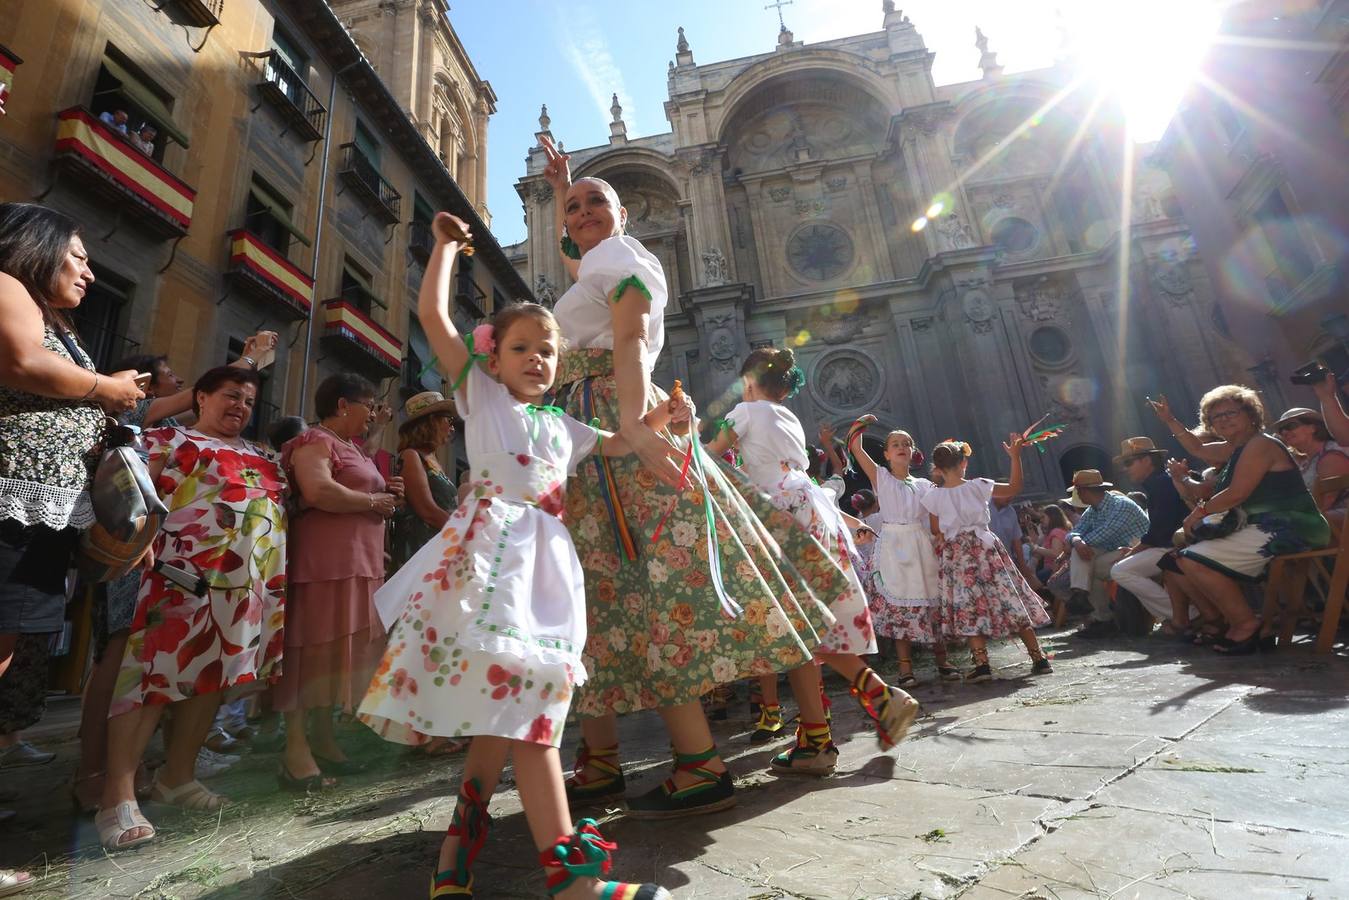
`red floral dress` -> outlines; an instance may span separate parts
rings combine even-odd
[[[155,558],[201,578],[203,597],[153,571],[144,576],[109,715],[119,715],[145,704],[165,704],[278,676],[282,654],[285,593],[286,518],[283,501],[287,481],[278,464],[266,451],[246,442],[233,445],[188,429],[168,428],[146,433],[151,463],[165,462],[156,486],[170,511],[155,544]]]

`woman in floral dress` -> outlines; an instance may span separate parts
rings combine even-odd
[[[651,368],[663,344],[666,282],[659,260],[624,232],[626,213],[612,187],[597,178],[571,181],[565,156],[544,139],[549,161],[545,174],[559,199],[559,224],[566,224],[569,269],[577,281],[554,306],[568,349],[561,358],[557,380],[559,401],[571,416],[623,434],[638,457],[586,463],[568,485],[566,519],[585,572],[588,634],[585,657],[591,678],[576,696],[584,741],[567,791],[573,805],[621,798],[627,789],[618,763],[617,714],[644,709],[659,709],[675,750],[675,771],[661,786],[628,801],[629,816],[665,818],[714,812],[735,804],[732,780],[716,750],[698,698],[718,684],[799,667],[808,661],[835,619],[823,601],[847,589],[846,577],[788,511],[775,509],[742,475],[722,471],[705,452],[699,452],[693,478],[679,491],[680,472],[670,459],[671,441],[640,422],[644,412],[666,399],[651,383]],[[789,571],[786,559],[798,560],[809,569]]]
[[[196,424],[192,429],[172,428],[149,432],[150,472],[170,512],[153,548],[157,566],[145,574],[110,713],[108,767],[97,828],[107,850],[126,849],[152,840],[155,831],[141,814],[134,795],[134,772],[165,707],[174,704],[174,728],[151,797],[158,802],[199,810],[216,810],[226,801],[194,779],[197,755],[210,730],[223,690],[268,681],[277,674],[282,653],[285,592],[286,519],[284,509],[285,477],[273,457],[240,436],[253,414],[259,378],[250,368],[220,367],[206,372],[194,386]]]

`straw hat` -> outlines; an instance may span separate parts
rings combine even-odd
[[[1167,451],[1156,447],[1152,439],[1148,437],[1131,437],[1121,442],[1121,453],[1112,460],[1116,466],[1124,465],[1138,458],[1151,454],[1164,459],[1167,455]]]
[[[1291,408],[1283,413],[1281,417],[1272,426],[1274,432],[1277,432],[1285,424],[1293,420],[1313,420],[1324,425],[1324,418],[1318,411],[1308,408]]]
[[[425,391],[414,395],[407,400],[404,405],[405,420],[400,427],[404,427],[421,418],[438,413],[455,414],[455,406],[453,400],[446,399],[439,391]]]
[[[1105,481],[1099,470],[1089,469],[1076,471],[1070,485],[1070,493],[1066,500],[1075,506],[1081,508],[1089,506],[1080,496],[1079,489],[1084,488],[1094,488],[1108,491],[1115,487],[1112,483]]]

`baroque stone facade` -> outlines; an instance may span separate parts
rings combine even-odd
[[[1165,391],[1181,409],[1233,370],[1229,350],[1211,320],[1212,290],[1176,208],[1165,172],[1124,152],[1121,114],[1089,93],[1066,90],[1076,73],[1060,68],[1006,76],[979,34],[982,80],[937,86],[931,76],[932,57],[911,20],[886,3],[879,32],[804,46],[784,30],[773,53],[698,66],[683,28],[668,75],[670,133],[629,139],[616,106],[608,144],[569,151],[574,175],[609,179],[629,211],[630,230],[664,263],[672,294],[666,313],[667,342],[655,376],[664,385],[681,378],[711,421],[737,400],[739,364],[751,348],[769,343],[794,347],[809,384],[791,403],[811,434],[821,421],[841,427],[867,411],[880,417],[873,436],[903,426],[926,447],[950,435],[969,439],[976,447],[975,468],[988,475],[1007,471],[1000,441],[1046,413],[1070,426],[1066,437],[1027,459],[1029,492],[1054,494],[1074,467],[1109,468],[1120,437],[1156,430],[1143,395]],[[517,187],[526,209],[528,241],[507,250],[529,284],[566,285],[540,149],[535,147]],[[1137,187],[1124,216],[1119,197],[1129,181]],[[545,115],[540,133],[554,134]]]

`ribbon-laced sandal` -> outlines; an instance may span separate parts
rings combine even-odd
[[[781,705],[761,705],[755,728],[749,739],[750,744],[761,744],[774,739],[782,732],[785,726],[783,713]]]
[[[445,834],[459,839],[452,867],[435,874],[431,882],[429,895],[431,899],[451,897],[472,898],[474,881],[471,869],[486,841],[491,822],[486,802],[481,796],[481,783],[475,777],[462,784],[454,814]]]
[[[684,771],[699,779],[686,787],[678,787],[673,777],[668,778],[660,785],[628,803],[628,816],[637,819],[668,819],[707,814],[727,809],[735,805],[734,783],[729,771],[715,772],[703,765],[718,755],[715,746],[699,754],[675,754],[674,772]]]
[[[824,777],[834,774],[840,751],[833,742],[829,726],[825,724],[802,724],[797,727],[795,746],[775,756],[770,762],[770,770],[776,774]]]
[[[571,835],[559,837],[555,845],[540,853],[540,862],[546,871],[548,895],[555,896],[565,891],[581,879],[596,879],[600,900],[671,900],[671,894],[664,887],[649,883],[639,884],[602,881],[601,876],[608,874],[612,867],[612,854],[617,848],[617,844],[604,839],[594,820],[586,818],[577,823],[576,831]]]
[[[572,806],[598,805],[622,799],[627,791],[624,776],[618,762],[618,746],[591,750],[584,740],[579,744],[572,774],[565,780],[565,788],[568,804]],[[586,776],[587,767],[605,773],[600,776]]]
[[[868,667],[858,675],[850,687],[850,693],[855,697],[865,713],[870,717],[875,725],[879,743],[883,750],[888,750],[903,741],[918,713],[920,704],[903,690],[891,687],[876,676],[876,687],[866,688],[875,673]]]
[[[131,849],[151,842],[155,836],[155,829],[133,801],[122,801],[111,809],[99,811],[94,820],[101,844],[107,851],[112,852]],[[148,833],[134,838],[126,837],[130,832],[138,828],[148,829]]]

